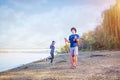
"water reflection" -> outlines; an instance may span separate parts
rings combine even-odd
[[[43,52],[39,53],[0,53],[0,72],[3,71],[13,68],[17,67],[21,65],[29,63],[35,61],[42,59],[49,56],[49,52]]]

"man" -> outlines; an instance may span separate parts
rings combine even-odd
[[[71,59],[71,64],[73,69],[76,68],[77,62],[78,49],[79,35],[75,33],[77,32],[77,31],[75,27],[72,27],[71,30],[72,34],[69,36],[69,40],[68,41],[65,37],[65,42],[70,42],[70,59],[71,57],[70,61]]]

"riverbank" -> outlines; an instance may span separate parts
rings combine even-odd
[[[17,52],[13,53],[15,52],[11,53],[0,53],[0,72],[10,69],[20,66],[26,64],[31,63],[37,61],[41,59],[43,59],[49,56],[50,55],[49,52],[45,51],[44,52],[34,53],[36,52],[32,53],[28,53],[20,52],[22,53],[18,52],[20,53]]]
[[[78,64],[76,69],[71,69],[70,67],[69,60],[67,54],[62,54],[56,55],[54,62],[54,64],[50,64],[49,60],[47,59],[38,61],[28,64],[3,72],[0,73],[0,80],[120,80],[120,51],[96,51],[94,52],[79,52],[78,59]]]

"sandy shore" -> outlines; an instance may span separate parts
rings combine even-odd
[[[56,55],[54,62],[54,64],[50,64],[49,60],[45,61],[46,60],[40,61],[38,61],[28,64],[22,66],[14,69],[3,72],[0,73],[0,80],[120,80],[120,51],[96,51],[94,52],[79,52],[78,60],[78,64],[76,69],[71,69],[69,62],[69,60],[67,54],[62,54]]]

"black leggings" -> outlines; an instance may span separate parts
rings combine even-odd
[[[51,55],[51,59],[50,57],[51,60],[51,64],[53,61],[54,57],[54,53],[50,53]]]

